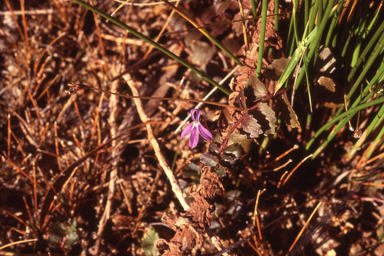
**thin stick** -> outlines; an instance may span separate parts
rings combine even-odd
[[[195,109],[199,109],[204,103],[211,104],[210,102],[206,101],[217,89],[217,87],[214,87],[203,99],[203,100],[199,102]],[[233,73],[237,71],[238,67],[239,68],[241,67],[238,65],[219,82],[219,85],[222,85]],[[180,129],[187,121],[191,116],[189,113],[188,115],[175,131],[176,134]]]
[[[292,162],[292,159],[289,159],[286,163],[280,166],[273,169],[274,173],[275,172],[285,167],[290,163]]]
[[[255,205],[254,216],[255,214],[254,224],[255,226],[255,221],[256,221],[258,229],[258,230],[260,241],[262,241],[262,236],[259,222],[258,217],[258,209],[257,211],[258,206],[259,198],[262,193],[265,192],[266,189],[263,189],[263,191],[258,191],[257,197]]]
[[[26,15],[42,15],[53,14],[54,12],[53,8],[48,10],[25,10],[24,13]],[[13,14],[14,15],[22,15],[23,12],[21,11],[16,10],[14,11],[0,11],[0,16]]]
[[[310,155],[304,158],[292,171],[287,177],[284,181],[282,185],[284,186],[288,180],[296,170],[304,161],[313,156],[313,154],[310,154]]]
[[[26,200],[24,196],[23,195],[23,199],[25,206],[25,207],[27,211],[28,215],[31,221],[33,219],[32,216],[31,211],[30,213],[30,209]]]
[[[104,65],[101,66],[103,66],[102,70],[100,67],[99,69],[103,71],[106,72],[108,70],[107,67],[107,63],[105,53],[105,49],[103,43],[102,37],[101,34],[98,20],[97,16],[95,12],[92,12],[94,17],[95,24],[98,36],[100,48],[103,62]],[[101,73],[105,74],[103,72]]]
[[[34,106],[37,119],[38,123],[38,128],[39,126],[38,133],[40,135],[42,135],[42,127],[41,123],[42,125],[40,114],[40,112],[37,104],[33,97],[31,92],[29,88],[27,87],[28,94],[29,96],[33,106]]]
[[[248,239],[247,241],[248,245],[260,256],[262,256],[258,250]],[[240,234],[245,241],[246,237],[244,234],[240,233]],[[257,246],[257,241],[255,241],[256,246]]]
[[[291,252],[291,251],[295,245],[299,238],[302,234],[307,226],[309,222],[319,207],[322,203],[320,202],[316,207],[305,224],[299,233],[294,242],[290,248],[288,253]]]
[[[281,177],[277,186],[277,188],[280,188],[282,182],[284,178],[288,173],[288,171],[285,171]]]
[[[11,134],[12,136],[15,140],[18,145],[18,148],[23,156],[24,159],[25,155],[25,152],[24,152],[20,143],[15,134],[11,131]],[[29,156],[31,156],[30,154]]]
[[[7,6],[10,11],[6,13],[8,14],[10,13],[14,22],[14,23],[16,26],[18,30],[21,37],[22,38],[24,39],[24,34],[22,32],[21,28],[18,23],[16,18],[15,15],[20,15],[26,12],[18,11],[19,14],[16,14],[13,10],[8,0],[5,0],[5,2]]]
[[[26,227],[28,226],[22,219],[18,217],[13,213],[3,208],[2,209],[2,210],[9,214],[11,216],[22,224]]]
[[[123,194],[126,201],[127,207],[129,214],[132,214],[132,210],[131,205],[129,199],[125,190],[125,188],[122,183],[118,183]]]
[[[58,0],[53,0],[54,4],[59,11],[61,16],[63,19],[65,24],[67,24],[67,21],[66,16],[60,5],[57,1]]]
[[[97,129],[97,124],[99,121],[100,110],[102,106],[102,104],[104,97],[104,93],[102,93],[100,97],[99,104],[96,109],[96,113],[94,119],[94,123],[92,129],[90,141],[92,141]]]
[[[60,159],[59,154],[60,156],[59,150],[57,136],[57,122],[55,122],[54,125],[54,130],[55,146],[57,158],[58,167],[61,173],[62,169],[61,164],[60,162]]]
[[[160,147],[156,139],[155,139],[151,125],[146,125],[148,138],[155,152],[155,154],[158,160],[160,165],[164,171],[168,178],[171,184],[172,189],[179,201],[185,211],[187,211],[190,207],[186,201],[184,194],[177,181],[172,171],[166,162],[161,152]],[[144,111],[141,101],[137,98],[133,98],[135,103],[141,120],[144,122],[150,121]],[[129,74],[127,74],[122,77],[125,79],[131,90],[133,95],[137,97],[138,96],[138,92]]]
[[[22,174],[26,177],[32,182],[33,182],[33,180],[30,176],[14,163],[12,162],[8,159],[3,158],[5,161],[6,162],[13,166],[13,167],[17,169],[17,172],[13,174],[23,173]],[[38,184],[36,185],[40,187],[45,194],[46,190],[43,187]]]
[[[368,182],[369,183],[362,183],[362,185],[367,186],[373,186],[384,187],[384,184],[380,184]]]
[[[33,189],[34,197],[34,201],[35,215],[38,211],[37,209],[38,205],[37,198],[37,194],[36,183],[37,185],[36,176],[36,169],[35,160],[32,161],[33,173],[34,184]],[[37,223],[38,226],[39,224],[38,228],[40,228],[40,223]]]
[[[160,1],[161,2],[145,3],[125,3],[128,1],[114,0],[115,2],[122,3],[125,5],[140,6],[150,6],[164,4],[164,2]],[[180,0],[169,0],[169,2],[175,2]]]
[[[244,19],[244,15],[242,1],[240,0],[238,0],[240,12],[242,20],[242,25],[244,40],[244,45],[248,46],[248,43],[247,36],[245,23],[246,21]]]
[[[66,91],[68,93],[74,93],[78,90],[85,89],[89,89],[115,95],[126,98],[139,99],[151,99],[179,101],[192,102],[200,103],[201,102],[207,104],[213,105],[230,108],[240,111],[244,111],[244,109],[232,106],[225,104],[200,100],[188,99],[178,98],[160,97],[140,96],[133,96],[129,95],[121,94],[98,88],[89,86],[88,85],[71,83],[72,84],[68,84],[68,86],[75,87],[74,89]]]
[[[8,159],[10,159],[11,154],[10,150],[11,152],[11,123],[10,114],[8,114],[8,138],[7,145],[8,155]]]
[[[26,46],[26,50],[27,56],[26,55],[27,61],[29,63],[31,56],[30,46],[29,41],[27,29],[27,23],[25,17],[25,4],[24,0],[20,0],[20,4],[22,15],[22,22],[24,30],[24,34]],[[26,67],[29,69],[29,66]]]
[[[264,190],[262,191],[259,190],[257,196],[255,205],[254,214],[254,221],[253,225],[255,226],[257,225],[258,232],[260,241],[260,245],[263,253],[264,251],[264,247],[262,241],[262,237],[260,225],[258,214],[258,209],[257,211],[258,206],[259,198],[262,193],[265,192],[266,189],[262,189]],[[257,245],[257,240],[255,235],[254,238],[256,247]],[[258,253],[258,250],[257,251]]]
[[[38,241],[37,240],[39,239],[27,239],[29,240],[24,240],[10,243],[1,247],[0,248],[1,251],[3,249],[17,244],[32,242]]]
[[[296,143],[293,147],[282,154],[274,159],[273,161],[268,163],[263,166],[263,168],[279,160],[294,150],[298,149],[299,147]]]
[[[366,161],[360,164],[360,162],[357,166],[357,168],[363,167],[368,164],[376,160],[377,159],[384,157],[384,153],[382,153],[374,157],[373,158]]]
[[[114,16],[117,11],[119,10],[131,0],[126,0],[125,2],[121,2],[121,4],[117,7],[119,8],[117,8],[112,12],[110,16]]]
[[[98,255],[102,236],[101,236],[105,226],[107,222],[110,218],[110,214],[112,205],[112,200],[114,196],[115,190],[115,186],[117,178],[118,172],[118,156],[116,148],[117,142],[113,140],[111,144],[112,148],[112,152],[111,153],[113,161],[112,162],[112,166],[110,174],[110,179],[108,191],[107,200],[104,212],[99,222],[99,227],[97,233],[97,238],[94,255]],[[108,119],[108,122],[111,128],[110,129],[111,136],[112,138],[116,137],[118,132],[116,123],[117,109],[119,97],[115,95],[111,95],[109,102],[110,115]],[[116,79],[111,85],[111,90],[118,91],[118,82]]]
[[[158,42],[160,38],[164,32],[169,23],[175,12],[175,8],[174,10],[173,8],[165,23],[158,35],[154,41],[154,42],[158,43]],[[147,58],[149,54],[150,54],[154,47],[152,44],[149,49],[147,51],[143,57],[143,59]],[[177,1],[174,7],[178,7],[178,5],[180,1],[178,0]],[[215,88],[217,88],[216,86]]]
[[[40,53],[39,54],[37,58],[37,60],[34,66],[34,72],[37,73],[37,67],[39,66],[40,62],[40,61],[43,56],[53,45],[54,44],[60,39],[64,36],[66,35],[65,31],[58,36]],[[37,76],[36,80],[38,80],[40,77],[43,70],[43,68],[40,68],[40,71],[38,75]],[[35,88],[35,93],[37,90],[37,88]],[[44,65],[45,67],[45,64]]]

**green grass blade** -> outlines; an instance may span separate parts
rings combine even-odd
[[[261,73],[262,63],[264,47],[265,33],[266,28],[267,10],[268,4],[268,0],[262,0],[262,18],[261,27],[260,38],[259,49],[258,60],[256,76],[259,77],[260,77]]]
[[[304,5],[305,5],[304,16],[304,24],[308,24],[309,19],[310,5],[310,0],[305,0]]]
[[[327,138],[316,150],[313,154],[312,159],[315,159],[322,151],[328,144],[337,134],[348,122],[357,112],[357,111],[348,116],[340,122],[330,135]]]
[[[381,7],[382,9],[382,5],[379,5],[381,6],[377,9],[375,14],[373,18],[368,26],[366,31],[364,33],[364,38],[366,38],[366,37],[370,32],[377,22],[379,22],[379,18],[381,17],[380,12]]]
[[[371,55],[368,60],[363,70],[360,75],[357,79],[352,87],[349,92],[347,96],[347,100],[348,102],[351,98],[353,94],[364,78],[366,74],[369,70],[371,67],[373,63],[379,55],[382,50],[383,50],[384,46],[384,40],[382,40]]]
[[[215,38],[211,35],[209,33],[204,27],[201,27],[195,22],[182,12],[175,6],[166,0],[162,0],[163,2],[175,11],[181,16],[189,22],[194,26],[203,34],[210,40],[218,47],[226,53],[237,65],[242,66],[244,65],[225,47]]]
[[[340,4],[337,9],[335,14],[333,17],[332,22],[329,29],[325,42],[324,47],[329,47],[330,44],[333,37],[331,36],[337,37],[337,33],[335,31],[336,28],[339,21],[339,20],[341,13],[343,5],[341,4]]]
[[[383,30],[384,32],[384,22],[382,22],[380,26],[376,31],[361,54],[355,65],[348,76],[347,81],[351,81],[351,80],[353,77],[358,68],[365,58],[368,52],[371,50],[372,46],[381,41],[377,41],[380,35],[384,35]]]
[[[310,9],[309,20],[308,27],[308,31],[312,31],[314,27],[316,18],[317,16],[316,4],[316,0],[312,0]]]
[[[294,39],[293,41],[294,35],[294,28],[293,23],[294,19],[292,14],[291,17],[289,28],[287,39],[287,45],[291,46],[290,47],[286,47],[285,54],[285,56],[292,56],[293,52],[294,54],[296,44],[295,41]]]
[[[384,120],[384,105],[383,105],[375,116],[371,123],[370,123],[368,127],[363,134],[359,139],[354,145],[348,153],[348,158],[353,157],[357,151],[357,149],[361,147],[365,142],[367,138],[371,133],[374,129],[376,129],[380,127],[383,127],[382,123]]]
[[[287,66],[284,70],[277,84],[276,85],[274,93],[276,93],[290,76],[298,63],[299,62],[301,57],[304,53],[305,49],[312,41],[316,36],[317,34],[317,28],[315,28],[308,36],[305,40],[300,43],[298,47],[295,51],[292,57]]]
[[[275,0],[275,7],[274,11],[275,15],[274,17],[275,23],[275,31],[278,32],[279,28],[279,16],[278,18],[279,12],[279,0]]]
[[[333,9],[338,6],[334,6],[335,0],[330,0],[327,7],[320,25],[316,26],[318,28],[316,37],[311,43],[309,46],[309,50],[308,54],[304,57],[304,59],[303,63],[304,67],[299,74],[296,83],[297,81],[297,86],[301,83],[301,79],[302,80],[305,73],[306,67],[308,67],[310,63],[314,56],[315,50],[318,54],[318,47],[320,44],[320,40],[321,38],[327,23],[329,19],[334,13],[337,9]]]
[[[192,65],[180,58],[160,45],[156,43],[149,38],[140,33],[134,29],[130,27],[118,20],[114,18],[102,11],[80,0],[72,0],[75,2],[96,13],[115,24],[124,29],[128,31],[136,36],[152,45],[157,49],[169,56],[193,71],[199,75],[211,84],[215,86],[223,92],[228,95],[230,94],[230,91],[225,88],[221,86],[213,80],[198,69]]]
[[[255,18],[254,21],[255,25],[257,22],[257,15],[256,10],[258,5],[258,1],[254,0],[251,0],[252,10],[253,17]]]
[[[374,152],[377,148],[379,146],[383,145],[384,137],[384,125],[381,130],[378,135],[377,135],[375,139],[370,145],[365,156],[366,159],[369,159]]]
[[[350,115],[350,118],[359,111],[363,109],[377,104],[381,104],[384,103],[384,96],[380,98],[376,99],[366,103],[360,105],[354,108],[352,108],[340,115],[334,118],[329,122],[319,129],[314,136],[308,143],[305,150],[309,150],[314,141],[323,131],[327,129],[333,124],[339,120]],[[330,140],[331,139],[327,139],[327,144]],[[324,145],[325,141],[323,144]]]
[[[352,58],[350,66],[353,67],[356,63],[361,53],[362,42],[363,38],[364,31],[366,30],[367,14],[368,12],[369,2],[365,1],[362,8],[362,14],[358,25],[356,29],[357,30],[355,34],[356,38],[352,56]]]

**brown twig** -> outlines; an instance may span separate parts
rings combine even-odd
[[[118,158],[116,148],[116,141],[112,141],[112,160],[113,158],[112,166],[112,170],[110,174],[109,190],[108,191],[107,201],[104,212],[99,222],[99,227],[97,233],[97,237],[96,244],[94,252],[94,256],[99,254],[99,249],[101,240],[101,236],[108,219],[109,221],[112,203],[112,199],[114,195],[115,189],[115,185],[118,171],[117,167],[118,163]],[[116,137],[117,135],[116,115],[117,115],[118,96],[112,94],[109,99],[109,103],[110,115],[108,121],[111,128],[111,137]],[[112,91],[117,91],[118,87],[118,81],[114,81],[111,86]]]
[[[152,146],[155,152],[155,154],[158,160],[160,165],[164,171],[168,178],[170,183],[171,183],[172,189],[179,201],[185,211],[186,211],[190,208],[188,204],[185,199],[184,194],[181,189],[172,171],[166,162],[164,157],[161,152],[159,145],[153,134],[152,126],[146,124],[148,139]],[[141,103],[141,100],[137,98],[133,98],[137,108],[140,118],[144,122],[150,121],[149,120],[145,112]],[[138,92],[129,74],[123,75],[123,77],[129,86],[131,90],[134,97],[138,97]]]
[[[302,234],[307,226],[309,222],[312,218],[315,213],[321,204],[321,201],[316,207],[312,213],[303,227],[297,236],[294,242],[291,246],[288,253],[292,251],[292,250],[299,238]]]

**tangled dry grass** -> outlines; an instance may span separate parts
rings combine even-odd
[[[341,132],[334,145],[317,159],[299,164],[309,154],[302,147],[328,118],[329,112],[318,106],[315,110],[316,120],[307,123],[304,113],[309,109],[306,100],[297,96],[302,111],[297,111],[302,130],[279,123],[275,134],[258,139],[248,154],[236,162],[220,180],[198,161],[208,144],[200,143],[196,150],[190,150],[186,140],[180,141],[180,135],[174,132],[195,103],[188,101],[125,98],[114,94],[191,99],[202,99],[211,86],[174,61],[154,50],[148,44],[71,1],[5,1],[0,4],[0,137],[1,169],[0,182],[0,246],[9,245],[4,251],[19,253],[42,253],[80,255],[155,255],[155,240],[160,239],[156,246],[164,253],[176,244],[186,252],[196,255],[212,255],[219,249],[229,249],[229,253],[248,255],[286,255],[290,250],[290,255],[327,255],[333,252],[343,255],[380,255],[383,241],[382,163],[371,161],[356,169],[358,159],[345,161],[344,154],[353,139],[351,134]],[[149,5],[145,2],[120,6],[119,2],[94,0],[92,4],[154,39],[165,26],[167,33],[158,40],[174,53],[198,65],[211,77],[221,80],[236,64],[204,40],[193,30],[186,33],[173,33],[181,28],[188,28],[183,20],[163,4]],[[182,2],[180,8],[203,23],[228,21],[233,17],[215,15],[210,3]],[[231,26],[211,27],[211,33],[220,40],[228,42],[233,52],[248,61],[258,52],[241,50],[242,40],[235,36]],[[204,112],[209,128],[219,130],[214,120],[220,107],[205,104]],[[281,56],[283,44],[280,34],[270,32],[270,45]],[[249,61],[245,79],[238,75],[237,84],[244,83],[255,69]],[[291,170],[297,168],[287,184],[280,185],[286,170]],[[210,100],[225,103],[228,98],[217,91]],[[320,201],[322,205],[312,223],[305,224]],[[274,81],[267,76],[264,82],[269,92],[273,91]],[[304,225],[304,236],[291,248]],[[269,54],[265,59],[265,67],[274,60]],[[249,34],[258,35],[256,26],[250,28]],[[79,87],[72,89],[66,85],[72,83]],[[215,185],[202,186],[208,180]],[[184,199],[185,191],[192,197]],[[231,112],[235,121],[237,113]]]

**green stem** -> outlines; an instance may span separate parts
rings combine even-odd
[[[371,49],[374,44],[378,42],[377,40],[382,33],[383,35],[384,27],[384,22],[382,22],[380,26],[376,31],[375,33],[369,41],[363,52],[361,54],[355,65],[351,71],[347,79],[347,81],[351,81],[351,80],[358,68],[365,58],[365,57],[367,54]]]
[[[114,18],[100,10],[80,0],[72,0],[75,2],[100,15],[101,16],[117,25],[122,28],[128,31],[136,36],[152,45],[156,48],[170,57],[176,60],[199,75],[211,84],[215,86],[223,92],[228,95],[230,95],[230,91],[225,88],[221,86],[212,79],[192,65],[180,58],[160,45],[156,43],[149,38],[140,33],[131,27],[130,27],[118,20]]]
[[[251,0],[252,8],[252,13],[255,19],[254,20],[255,25],[257,22],[257,15],[256,11],[257,9],[258,1],[254,0]]]
[[[322,35],[328,20],[331,14],[331,12],[335,2],[335,0],[330,0],[330,1],[325,12],[321,23],[318,27],[316,38],[313,40],[309,47],[310,49],[308,54],[304,59],[304,69],[300,72],[296,83],[300,84],[303,77],[305,73],[304,70],[306,70],[306,66],[308,67],[312,58],[313,58],[316,48],[317,50]]]
[[[215,38],[211,35],[209,33],[203,26],[203,28],[199,28],[199,25],[182,12],[175,6],[166,0],[162,0],[163,2],[175,11],[181,16],[189,22],[194,26],[210,40],[218,47],[222,50],[238,65],[243,66],[243,65],[229,50],[225,47]]]
[[[364,68],[360,75],[357,79],[353,86],[350,90],[347,96],[347,101],[349,101],[354,93],[358,86],[364,78],[366,74],[369,70],[373,63],[376,59],[384,47],[384,40],[382,40],[378,46],[371,55],[368,60],[365,67]]]
[[[86,85],[81,85],[79,89],[89,89],[115,95],[120,97],[129,98],[149,99],[162,100],[182,101],[189,102],[201,103],[219,106],[223,107],[232,108],[240,111],[244,111],[244,109],[239,108],[225,104],[216,102],[212,102],[208,101],[193,99],[174,98],[164,97],[160,97],[140,96],[135,96],[123,94],[121,94],[98,88]],[[75,93],[77,89],[74,89]]]
[[[267,12],[268,0],[262,0],[262,15],[261,30],[260,34],[259,53],[258,58],[257,71],[256,76],[259,77],[260,77],[261,73],[262,63],[264,47],[265,33],[266,28]]]
[[[275,22],[275,31],[278,32],[279,28],[279,15],[278,17],[279,13],[279,0],[275,0],[275,8],[274,10],[275,14],[274,18]]]
[[[384,103],[384,97],[382,97],[366,103],[358,106],[354,108],[352,108],[346,112],[334,118],[329,122],[318,130],[314,136],[309,142],[306,147],[306,150],[308,150],[311,146],[316,138],[325,130],[333,124],[339,120],[349,115],[353,115],[357,113],[359,111],[363,109],[377,104],[381,104]]]

